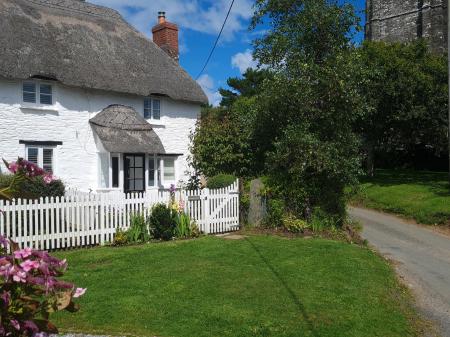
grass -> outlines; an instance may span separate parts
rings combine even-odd
[[[356,201],[363,206],[403,215],[424,224],[448,224],[450,221],[450,187],[448,181],[448,173],[443,173],[414,171],[390,170],[377,170],[374,178],[365,178],[362,182],[362,190]]]
[[[69,260],[67,279],[89,289],[80,302],[82,310],[76,314],[58,313],[54,322],[65,331],[115,335],[196,337],[207,336],[313,336],[407,337],[417,335],[411,323],[416,317],[409,305],[410,298],[408,292],[398,284],[391,268],[384,260],[368,249],[344,243],[317,239],[307,240],[255,235],[242,240],[227,240],[215,237],[206,237],[195,240],[119,248],[99,248],[64,252],[56,254]]]

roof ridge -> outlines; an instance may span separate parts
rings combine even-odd
[[[25,0],[37,5],[40,5],[69,11],[76,12],[98,17],[108,17],[112,18],[123,19],[120,13],[113,9],[106,7],[89,3],[85,1],[75,0]]]

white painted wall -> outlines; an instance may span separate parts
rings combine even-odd
[[[57,147],[55,153],[55,176],[63,180],[67,186],[84,190],[98,190],[98,154],[101,150],[101,145],[97,146],[94,137],[94,133],[89,124],[89,119],[110,104],[121,104],[130,106],[143,115],[143,97],[69,87],[53,83],[54,95],[54,106],[49,110],[41,110],[37,107],[22,103],[22,81],[16,81],[0,79],[0,156],[9,161],[17,159],[18,156],[25,157],[25,145],[19,144],[19,140],[38,141],[60,141],[64,144]],[[176,167],[177,180],[187,180],[184,174],[187,169],[187,160],[189,141],[189,133],[194,129],[196,120],[200,112],[200,105],[176,101],[166,98],[161,98],[161,119],[155,122],[149,121],[162,141],[167,153],[179,153],[185,154],[177,160]],[[7,170],[0,162],[0,174]]]

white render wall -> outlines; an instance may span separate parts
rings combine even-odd
[[[101,145],[96,146],[94,133],[88,120],[110,104],[121,104],[130,106],[143,115],[143,97],[69,87],[58,84],[52,83],[54,92],[53,97],[54,107],[42,109],[38,106],[22,103],[22,81],[15,81],[0,79],[0,156],[8,161],[15,160],[18,156],[25,157],[25,144],[19,144],[19,140],[34,141],[59,141],[64,143],[55,149],[54,170],[54,175],[63,180],[67,186],[87,191],[91,189],[95,191],[99,189],[98,158],[98,153],[102,151]],[[188,155],[189,135],[193,129],[200,112],[200,105],[176,101],[161,96],[161,119],[155,122],[149,121],[160,138],[167,153],[185,154],[176,161],[176,181],[187,179],[184,174],[187,169],[186,159]],[[5,173],[6,169],[2,162],[0,166],[0,173]]]

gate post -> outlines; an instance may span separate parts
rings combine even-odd
[[[204,226],[205,234],[210,234],[211,232],[210,213],[209,193],[209,190],[210,189],[206,188],[202,191],[204,192],[204,196],[202,199],[203,205],[204,205],[203,209],[204,213]]]

